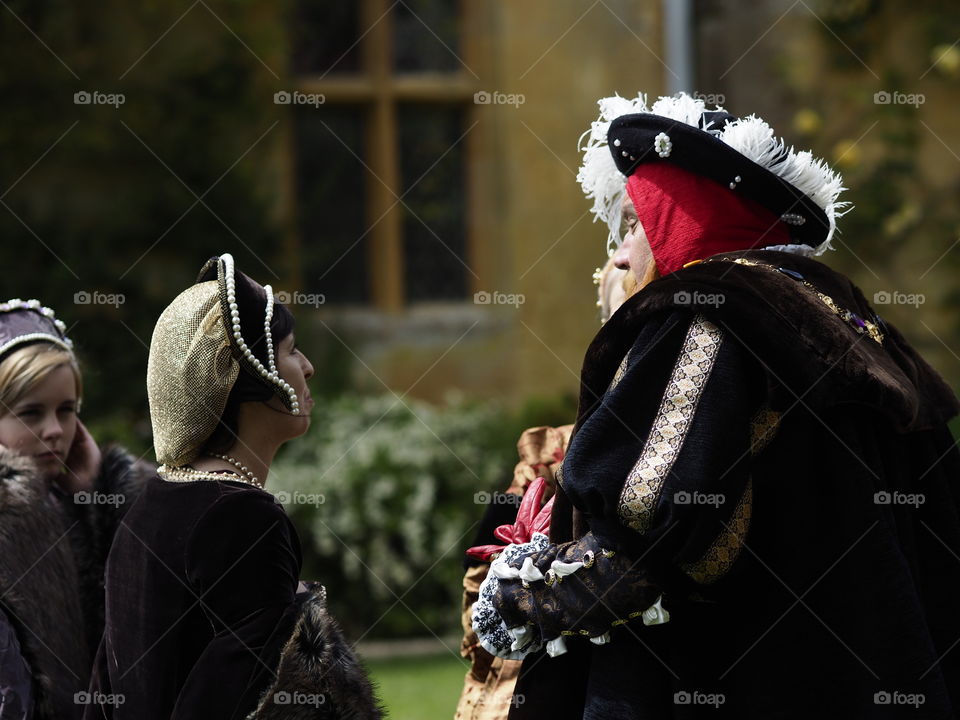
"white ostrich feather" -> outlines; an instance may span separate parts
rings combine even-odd
[[[721,131],[719,139],[748,158],[781,178],[812,199],[826,214],[829,226],[825,240],[816,248],[800,245],[797,249],[801,254],[818,255],[833,247],[830,242],[836,229],[836,218],[844,214],[849,208],[849,203],[837,201],[840,194],[844,189],[842,177],[823,160],[815,157],[808,151],[796,151],[792,146],[787,147],[783,140],[775,137],[773,129],[763,120],[753,115],[728,123]],[[792,250],[794,246],[778,246],[778,249]]]
[[[612,254],[620,242],[621,206],[626,180],[618,170],[607,145],[607,135],[611,122],[618,117],[628,114],[649,113],[669,118],[700,129],[701,114],[706,110],[704,101],[684,93],[660,98],[648,108],[646,96],[642,94],[631,100],[616,96],[599,99],[600,115],[580,139],[580,148],[585,153],[577,178],[587,198],[593,200],[594,219],[603,221],[608,227],[608,253]],[[806,255],[819,255],[832,247],[830,242],[836,229],[836,219],[849,210],[849,203],[837,201],[844,188],[842,178],[823,160],[815,157],[808,151],[797,151],[776,137],[772,128],[762,119],[753,115],[728,123],[716,136],[732,148],[781,178],[812,199],[826,214],[830,226],[824,242],[815,248],[800,244],[781,245],[770,248]]]
[[[630,100],[617,96],[603,98],[598,101],[600,112],[599,116],[581,137],[578,146],[584,153],[583,162],[578,172],[577,178],[587,198],[593,200],[594,221],[601,220],[608,228],[607,251],[611,256],[620,243],[621,205],[625,188],[625,178],[617,168],[607,144],[607,134],[612,120],[623,115],[649,111],[644,94],[639,94],[636,98]]]

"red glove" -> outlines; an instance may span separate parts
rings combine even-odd
[[[508,544],[522,544],[530,541],[534,533],[548,534],[549,530],[554,497],[541,507],[541,500],[547,488],[547,483],[543,477],[538,477],[527,489],[519,507],[515,524],[501,525],[494,530],[494,536]],[[466,552],[470,557],[487,562],[491,561],[494,555],[502,551],[505,545],[482,545],[469,548]]]

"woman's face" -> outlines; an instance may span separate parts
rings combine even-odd
[[[30,392],[9,408],[0,408],[0,444],[19,453],[33,458],[42,472],[48,475],[56,475],[61,473],[76,432],[77,420],[77,387],[74,372],[68,365],[61,365],[55,369]]]
[[[289,383],[296,393],[299,403],[299,416],[292,416],[293,419],[303,427],[293,437],[304,433],[309,425],[310,415],[314,402],[310,394],[307,382],[314,372],[314,368],[307,358],[296,346],[295,336],[292,332],[278,344],[276,350],[276,360],[277,370],[282,379]],[[283,407],[280,399],[275,397],[270,400],[270,404],[279,409]]]
[[[638,279],[643,276],[652,260],[652,253],[647,238],[628,193],[624,192],[621,208],[623,224],[625,230],[624,239],[614,255],[614,263],[618,268],[631,270]]]

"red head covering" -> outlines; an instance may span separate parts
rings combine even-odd
[[[680,269],[686,263],[724,252],[791,243],[789,229],[776,215],[756,202],[712,180],[685,170],[671,163],[653,162],[641,164],[627,180],[626,189],[646,234],[659,274],[666,275]]]

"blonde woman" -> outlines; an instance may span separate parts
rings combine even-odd
[[[132,457],[117,447],[101,451],[78,416],[83,395],[81,372],[62,322],[36,300],[0,302],[0,718],[76,718],[82,710],[75,695],[86,689],[94,649],[103,627],[103,566],[113,533],[143,474]]]

